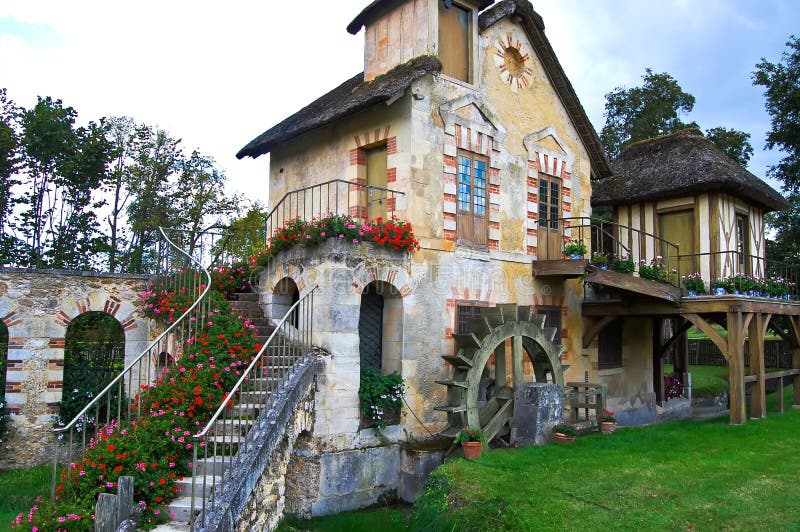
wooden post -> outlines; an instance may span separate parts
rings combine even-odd
[[[118,505],[118,499],[117,495],[106,493],[101,493],[98,498],[95,511],[95,532],[115,532],[119,524]]]
[[[518,386],[521,386],[524,379],[524,365],[523,360],[524,354],[523,347],[522,336],[517,334],[513,336],[512,345],[512,365],[513,385],[516,390]]]
[[[777,408],[779,413],[784,413],[784,398],[783,396],[784,380],[783,376],[778,378]]]
[[[765,367],[764,352],[763,315],[757,312],[751,320],[749,326],[749,335],[748,350],[750,366],[750,372],[756,376],[756,379],[752,386],[751,395],[751,411],[750,415],[751,419],[758,419],[766,417]]]
[[[132,515],[134,506],[134,478],[129,476],[121,476],[118,480],[118,518],[120,523],[126,520]]]
[[[495,363],[495,385],[497,388],[507,386],[507,376],[506,357],[505,342],[501,342],[495,349],[494,353]]]
[[[688,341],[688,332],[683,332],[675,342],[675,367],[677,371],[679,368],[682,373],[689,373]],[[684,320],[679,318],[673,321],[673,329],[675,334],[683,327]]]
[[[793,375],[793,408],[800,408],[800,374]],[[793,365],[793,369],[800,369],[800,347],[794,347],[792,353]]]
[[[744,341],[743,322],[741,312],[727,312],[727,317],[729,380],[730,418],[730,424],[742,424],[746,422],[745,388],[744,381]]]

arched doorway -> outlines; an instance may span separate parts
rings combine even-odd
[[[125,336],[123,327],[115,318],[103,312],[93,311],[81,314],[71,321],[65,336],[65,349],[62,399],[59,411],[59,424],[66,424],[78,414],[82,408],[107,386],[110,381],[124,368],[125,344]],[[110,396],[110,409],[103,401],[103,407],[93,412],[87,412],[88,420],[104,422],[117,414],[117,401],[124,401],[124,397],[119,397],[119,392],[115,391]]]
[[[293,279],[286,277],[277,283],[273,292],[272,305],[272,318],[277,321],[283,318],[289,310],[300,298],[299,288]],[[287,322],[296,328],[299,326],[299,317],[298,312],[294,312]]]
[[[359,318],[359,351],[361,386],[365,386],[365,380],[381,375],[389,375],[401,372],[403,345],[403,300],[398,290],[390,284],[382,281],[374,281],[366,286],[362,293]],[[386,412],[385,424],[397,424],[400,420],[399,402],[393,412]],[[361,426],[366,427],[375,425],[373,421],[365,418],[362,411]]]
[[[7,405],[5,395],[5,390],[7,373],[8,351],[8,344],[9,336],[8,329],[4,322],[0,320],[0,443],[5,439],[6,428],[10,420],[8,413]]]

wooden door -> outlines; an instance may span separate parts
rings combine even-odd
[[[691,256],[696,253],[695,242],[695,229],[694,210],[689,210],[664,213],[659,215],[659,236],[667,241],[679,245],[678,252],[681,256],[680,261],[680,275],[686,275],[698,272],[698,256]],[[679,261],[674,248],[662,242],[660,253],[664,258],[666,264],[671,268],[678,268]]]
[[[742,214],[736,214],[736,231],[737,273],[752,273],[750,254],[750,248],[749,244],[750,238],[749,220],[747,216]]]
[[[387,153],[386,146],[377,147],[366,151],[367,173],[367,185],[378,188],[367,188],[367,215],[372,219],[379,217],[386,218],[387,212],[387,194],[385,189],[387,188]]]
[[[457,245],[483,250],[488,249],[488,211],[487,180],[488,160],[484,157],[464,152],[458,154]]]
[[[539,259],[548,260],[557,260],[563,258],[563,248],[564,248],[562,223],[558,220],[562,217],[561,208],[561,179],[549,176],[540,176],[539,181],[539,202],[538,213],[540,230],[538,237]]]

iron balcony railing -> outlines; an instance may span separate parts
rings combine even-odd
[[[398,208],[398,200],[405,196],[403,192],[380,187],[337,179],[310,186],[289,192],[272,208],[265,218],[265,235],[268,239],[276,230],[286,225],[288,221],[295,219],[310,220],[314,218],[329,215],[347,214],[357,218],[368,217],[372,218],[392,216]]]
[[[684,254],[680,254],[678,269],[682,276],[692,274],[700,274],[706,285],[706,289],[710,291],[711,282],[717,280],[729,280],[728,285],[731,290],[742,295],[751,295],[748,285],[750,279],[754,279],[769,283],[770,281],[781,286],[781,290],[794,299],[799,295],[798,286],[800,282],[800,265],[795,265],[773,260],[762,256],[752,255],[733,250],[725,251]]]
[[[587,258],[590,262],[612,264],[615,259],[632,260],[637,271],[643,262],[649,266],[654,259],[659,261],[660,267],[666,274],[670,283],[678,287],[679,271],[679,246],[653,234],[613,222],[589,217],[569,217],[557,219],[539,219],[537,230],[537,260],[559,260],[565,258],[565,246],[570,242],[583,242],[587,248]]]
[[[156,246],[154,254],[158,268],[156,278],[165,281],[167,291],[180,292],[183,288],[199,295],[189,308],[181,315],[140,354],[132,361],[98,394],[65,425],[54,430],[55,439],[50,499],[55,500],[59,466],[67,468],[71,462],[83,459],[87,448],[87,439],[91,440],[93,433],[87,434],[92,426],[99,426],[103,423],[112,421],[137,420],[142,416],[141,404],[166,365],[178,359],[187,339],[199,335],[204,328],[209,308],[208,292],[211,284],[210,274],[199,261],[181,248],[176,242],[181,240],[181,232],[172,232],[170,237],[160,228],[160,245]],[[64,482],[65,496],[70,497],[71,482]],[[198,253],[207,246],[198,244],[195,248]]]
[[[192,468],[191,509],[191,529],[205,526],[205,521],[218,499],[225,495],[225,486],[241,456],[240,451],[247,451],[254,443],[254,428],[267,417],[260,414],[270,407],[276,397],[276,393],[296,363],[312,350],[314,299],[315,287],[291,306],[247,368],[203,429],[194,436]]]

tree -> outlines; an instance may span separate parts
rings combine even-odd
[[[706,138],[712,142],[723,152],[735,160],[744,167],[747,167],[749,161],[753,154],[753,148],[749,141],[750,134],[738,130],[721,127],[717,127],[706,130]]]
[[[653,73],[651,69],[647,68],[642,78],[644,83],[638,87],[628,88],[618,87],[606,95],[605,114],[606,122],[601,132],[601,140],[608,155],[614,159],[623,147],[630,143],[672,133],[690,127],[700,128],[695,122],[684,122],[680,117],[692,112],[696,98],[682,89],[677,80],[667,73]],[[723,127],[717,127],[706,130],[706,135],[719,149],[744,166],[746,166],[753,152],[748,133]]]
[[[259,202],[255,202],[244,215],[232,221],[225,229],[225,238],[216,244],[213,251],[214,257],[226,256],[235,261],[249,258],[265,246],[265,220],[267,212]]]
[[[767,245],[768,257],[794,262],[800,262],[800,174],[800,39],[792,35],[786,44],[787,48],[782,55],[781,61],[773,63],[763,58],[756,66],[753,76],[754,85],[765,87],[766,109],[771,118],[771,126],[766,138],[766,148],[777,149],[784,154],[780,162],[769,169],[769,175],[781,181],[787,200],[792,204],[788,211],[773,213],[769,220],[770,226],[776,230],[775,245]]]
[[[20,146],[18,129],[19,125],[20,111],[13,101],[7,98],[6,89],[0,89],[0,264],[12,264],[16,262],[15,252],[17,248],[17,240],[11,232],[8,223],[18,200],[13,194],[14,187],[20,184],[17,173],[21,164]]]
[[[605,114],[606,122],[601,132],[601,141],[609,156],[616,157],[622,147],[628,143],[674,132],[697,124],[683,122],[680,118],[680,114],[688,114],[694,108],[695,98],[691,94],[684,92],[676,80],[667,73],[655,73],[648,67],[643,76],[643,85],[627,89],[619,86],[606,95]]]
[[[125,208],[131,196],[131,190],[127,185],[131,181],[129,176],[131,161],[134,155],[136,144],[136,125],[133,119],[128,117],[112,117],[108,120],[109,130],[109,140],[114,147],[114,159],[110,175],[108,192],[112,195],[111,211],[107,218],[110,233],[108,243],[108,272],[115,272],[118,266],[118,253],[123,248],[126,241],[122,225],[122,217]]]

